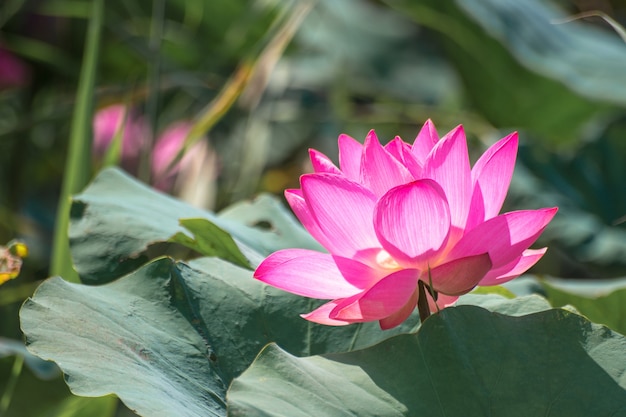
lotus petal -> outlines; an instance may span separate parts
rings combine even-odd
[[[361,162],[363,145],[348,135],[343,134],[338,137],[339,158],[340,168],[346,177],[355,182],[360,182],[361,166]]]
[[[479,285],[487,286],[492,285],[500,285],[513,279],[524,273],[538,262],[543,256],[547,250],[547,248],[537,249],[538,250],[531,249],[525,250],[522,255],[505,265],[488,272],[484,278],[480,281]]]
[[[424,164],[433,147],[434,147],[439,140],[439,137],[432,121],[429,118],[425,123],[414,141],[412,148],[412,152],[415,156],[418,162],[422,165]]]
[[[422,167],[411,151],[411,146],[405,142],[397,135],[393,140],[383,147],[395,158],[407,168],[411,174],[413,178],[418,179],[422,177]]]
[[[325,248],[330,252],[334,252],[335,245],[332,237],[328,237],[317,222],[314,216],[311,212],[303,196],[301,189],[287,189],[284,194],[286,199],[296,216],[300,221],[305,229]]]
[[[361,183],[378,197],[380,197],[393,187],[413,181],[413,177],[409,171],[405,166],[382,147],[374,131],[370,131],[365,141],[361,165]]]
[[[352,321],[348,321],[336,319],[331,319],[329,316],[330,312],[334,310],[338,305],[344,301],[343,299],[338,299],[326,303],[309,313],[299,315],[303,318],[309,321],[324,325],[339,326],[347,325],[353,323]]]
[[[515,165],[518,143],[518,133],[512,133],[494,144],[480,157],[471,172],[472,176],[473,190],[471,206],[466,229],[471,229],[486,220],[497,216],[501,209],[509,187]]]
[[[472,189],[470,164],[465,136],[462,126],[459,126],[442,138],[431,151],[424,165],[423,177],[432,179],[440,185],[444,192],[450,208],[451,224],[454,228],[454,236],[451,236],[451,244],[460,238],[467,221],[471,201]]]
[[[333,174],[342,175],[342,173],[327,156],[320,152],[311,148],[309,151],[310,160],[315,173],[329,173]]]
[[[434,301],[430,293],[428,291],[426,294],[429,306],[431,313],[438,312],[440,310],[455,304],[459,297],[460,296],[454,296],[443,294],[437,294],[437,299],[438,300]]]
[[[472,290],[491,268],[492,264],[488,254],[484,253],[479,255],[470,256],[453,260],[432,269],[428,277],[429,281],[428,284],[439,293],[443,293],[449,295],[462,295]]]
[[[397,312],[404,307],[416,291],[419,271],[412,269],[403,269],[389,275],[381,280],[365,292],[346,299],[340,304],[330,313],[330,317],[334,319],[350,321],[371,321],[384,319]]]
[[[454,259],[488,252],[494,268],[499,268],[519,257],[539,236],[557,212],[557,208],[546,208],[548,209],[515,211],[503,214],[489,220],[477,226],[466,234],[462,238],[451,251],[447,257]]]
[[[277,288],[299,295],[313,298],[326,299],[345,298],[361,292],[382,278],[383,274],[359,262],[310,250],[300,249],[286,249],[273,253],[261,263],[254,273],[255,278]]]
[[[398,311],[387,317],[378,321],[382,330],[387,330],[397,326],[404,322],[411,314],[414,311],[417,304],[418,294],[414,291],[412,295],[408,301]]]
[[[333,254],[349,258],[355,255],[358,251],[380,246],[375,233],[372,220],[375,201],[374,195],[368,190],[344,177],[330,174],[309,174],[301,176],[302,193],[311,214],[318,226],[311,233],[321,230],[326,241],[321,243]]]
[[[407,267],[417,267],[422,269],[421,263],[436,255],[443,246],[447,238],[450,227],[450,214],[446,199],[437,183],[431,180],[420,180],[394,188],[384,195],[377,204],[374,215],[375,229],[379,240],[386,251],[400,264]]]

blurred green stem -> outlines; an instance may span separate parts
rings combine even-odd
[[[23,367],[24,359],[22,355],[16,355],[15,359],[10,376],[2,396],[0,399],[0,417],[5,416],[11,402],[15,388]]]
[[[91,145],[91,123],[93,115],[93,97],[97,68],[99,48],[103,18],[104,0],[93,0],[79,82],[76,101],[72,120],[69,147],[56,221],[50,272],[51,275],[60,275],[69,281],[78,282],[79,278],[73,267],[69,249],[68,233],[69,223],[69,214],[71,203],[71,196],[81,190],[87,183],[90,177]]]
[[[149,43],[150,59],[151,60],[148,71],[148,99],[146,105],[146,112],[153,134],[147,138],[148,142],[145,146],[144,151],[141,156],[138,174],[139,179],[150,184],[151,170],[151,163],[152,151],[154,147],[156,134],[159,99],[159,92],[161,65],[161,48],[163,32],[165,7],[165,0],[153,0],[153,4]]]
[[[200,112],[186,138],[183,147],[167,167],[168,172],[182,159],[185,152],[198,141],[227,113],[251,82],[257,81],[263,91],[268,80],[263,78],[269,76],[269,70],[274,66],[293,37],[304,19],[315,4],[316,0],[307,0],[297,3],[291,12],[278,17],[277,22],[264,39],[259,42],[257,49],[248,56],[243,58],[238,67],[230,77],[215,98]]]

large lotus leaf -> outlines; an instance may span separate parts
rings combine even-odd
[[[155,249],[150,251],[154,244],[165,242],[179,233],[188,233],[178,220],[182,218],[201,218],[211,222],[213,226],[231,234],[238,247],[252,263],[276,250],[289,247],[319,248],[318,244],[303,230],[290,213],[276,203],[269,203],[270,196],[248,204],[249,212],[244,219],[239,210],[228,210],[223,217],[195,208],[152,189],[115,168],[110,168],[102,171],[82,193],[74,197],[71,212],[69,237],[73,259],[77,270],[83,282],[94,284],[107,282],[133,271],[153,257],[162,253]],[[219,236],[216,245],[221,246],[223,242],[219,235],[205,233],[204,237]]]
[[[626,416],[626,338],[568,311],[555,309],[518,317],[512,317],[490,312],[475,306],[461,306],[446,309],[426,320],[417,333],[394,337],[368,349],[348,353],[298,358],[273,345],[266,347],[249,369],[233,382],[228,394],[229,416],[249,416],[253,415],[302,417],[309,416],[489,416],[508,417],[547,416]]]
[[[59,278],[52,278],[40,286],[33,298],[26,301],[21,311],[21,321],[30,351],[45,359],[54,360],[67,376],[67,383],[75,394],[83,396],[103,396],[114,392],[132,409],[149,416],[219,416],[225,385],[216,362],[211,360],[211,349],[193,327],[176,308],[176,272],[171,261],[165,260],[149,264],[135,275],[139,279],[121,279],[112,284],[96,287],[70,284]],[[181,385],[185,389],[172,389]]]
[[[556,307],[568,304],[572,305],[581,313],[596,323],[601,323],[616,331],[626,335],[626,279],[605,281],[593,280],[565,280],[550,279],[541,282],[550,302]]]
[[[67,382],[74,393],[84,396],[99,396],[114,393],[139,414],[152,417],[165,416],[207,416],[224,414],[226,389],[231,380],[247,368],[264,345],[274,341],[297,356],[346,351],[370,346],[398,333],[414,331],[419,322],[415,317],[394,331],[382,332],[376,323],[339,327],[322,326],[303,320],[299,315],[317,307],[310,300],[274,289],[252,278],[252,272],[216,258],[202,258],[187,264],[175,262],[167,257],[150,263],[131,274],[108,284],[92,286],[69,283],[59,278],[53,278],[43,283],[32,298],[26,301],[21,311],[21,322],[29,350],[42,358],[55,361],[67,376]]]
[[[488,294],[484,295],[472,293],[460,297],[455,306],[466,305],[473,305],[482,307],[490,311],[511,316],[520,316],[547,310],[551,308],[550,303],[543,297],[536,295],[531,295],[515,298],[510,298],[496,294]]]
[[[429,0],[425,1],[389,0],[389,5],[402,11],[417,22],[442,33],[441,39],[462,79],[475,106],[495,125],[501,127],[523,127],[544,135],[555,142],[575,139],[581,127],[593,115],[611,105],[626,106],[626,47],[618,37],[579,22],[555,25],[555,21],[566,16],[541,0],[463,0],[449,1]]]

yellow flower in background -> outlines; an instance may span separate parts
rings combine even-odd
[[[0,285],[1,285],[8,281],[17,277],[20,272],[22,264],[22,258],[28,257],[28,248],[24,243],[17,241],[12,241],[6,246],[0,246]]]

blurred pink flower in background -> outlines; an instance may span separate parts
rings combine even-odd
[[[188,134],[194,125],[189,121],[178,121],[171,124],[157,137],[151,156],[151,184],[159,190],[176,194],[186,201],[196,206],[207,208],[212,206],[215,196],[215,182],[217,175],[217,157],[204,138],[195,143],[185,153],[181,160],[168,169],[169,166],[183,147]],[[119,131],[122,142],[120,160],[120,165],[131,174],[136,175],[142,152],[147,152],[146,147],[152,133],[145,119],[132,113],[122,104],[116,104],[101,109],[96,113],[93,123],[94,140],[93,145],[93,153],[96,159],[102,160]]]
[[[8,50],[0,45],[0,90],[11,88],[21,87],[27,84],[30,78],[30,70],[27,65]]]
[[[149,126],[143,117],[134,114],[124,104],[114,104],[97,111],[93,121],[93,153],[96,158],[101,159],[105,156],[114,139],[118,133],[121,134],[121,145],[120,164],[124,169],[133,174],[136,174],[142,151],[151,134]]]
[[[183,147],[186,138],[193,125],[189,122],[185,121],[179,121],[168,126],[160,135],[156,142],[152,156],[152,176],[155,187],[159,189],[169,189],[173,184],[177,173],[180,171],[181,167],[187,164],[191,158],[192,152],[186,152],[183,158],[168,170],[169,166]]]
[[[395,327],[407,319],[418,304],[420,282],[436,295],[436,306],[430,295],[426,295],[431,310],[448,306],[478,285],[497,285],[515,278],[533,266],[547,249],[529,249],[556,213],[556,208],[510,212],[499,215],[514,170],[518,141],[517,134],[513,133],[491,146],[471,169],[465,135],[461,125],[440,139],[432,122],[427,121],[412,145],[397,137],[384,147],[372,130],[363,145],[347,135],[339,136],[339,168],[320,152],[311,149],[310,156],[314,173],[301,176],[301,189],[286,190],[285,196],[301,223],[329,253],[300,249],[281,250],[267,257],[255,271],[255,278],[283,290],[307,297],[332,300],[302,317],[308,320],[329,325],[343,325],[357,322],[378,321],[383,329]]]
[[[168,126],[158,137],[152,156],[152,181],[155,188],[165,191],[176,190],[177,195],[182,199],[198,207],[209,207],[213,205],[216,191],[215,181],[217,177],[217,156],[209,146],[208,141],[204,139],[196,142],[186,151],[181,160],[168,169],[170,165],[184,145],[186,139],[193,126],[191,121],[178,121]]]

